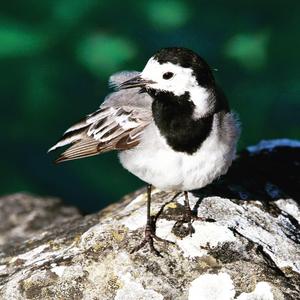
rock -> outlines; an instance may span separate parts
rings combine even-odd
[[[45,227],[51,225],[61,226],[60,224],[73,220],[81,216],[75,207],[67,206],[63,206],[61,201],[59,199],[33,196],[26,194],[19,193],[1,198],[0,205],[0,246],[9,245],[15,243],[19,243],[38,234],[42,233]]]
[[[156,216],[156,235],[176,243],[155,243],[164,257],[159,257],[149,252],[147,247],[133,254],[129,252],[142,240],[146,216],[146,195],[144,189],[127,196],[120,201],[93,215],[82,216],[73,208],[63,206],[58,200],[20,194],[5,197],[0,200],[1,209],[0,234],[1,247],[0,262],[0,299],[10,300],[27,299],[115,299],[119,300],[144,299],[198,299],[209,300],[300,299],[300,210],[299,206],[300,166],[300,146],[295,142],[285,140],[262,143],[240,153],[227,175],[203,190],[189,193],[190,201],[199,216],[207,218],[207,221],[195,221],[193,225],[195,232],[192,237],[188,236],[186,225],[178,225],[183,212],[183,195],[154,190],[153,197],[152,214]]]

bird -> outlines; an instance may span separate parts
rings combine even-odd
[[[240,133],[239,120],[235,112],[231,111],[226,97],[215,80],[212,70],[206,61],[194,51],[181,47],[167,47],[159,50],[149,59],[142,71],[122,71],[109,76],[109,86],[114,89],[105,99],[96,111],[88,115],[65,131],[62,137],[49,151],[65,146],[70,146],[57,158],[56,163],[87,157],[114,150],[118,150],[119,160],[123,167],[142,180],[147,183],[147,219],[143,238],[141,243],[134,248],[132,252],[138,251],[148,243],[151,252],[161,255],[154,245],[154,240],[158,242],[163,241],[160,237],[156,236],[154,220],[150,214],[151,204],[151,192],[153,186],[163,191],[176,191],[184,194],[184,205],[185,209],[183,221],[187,223],[191,235],[193,231],[192,222],[197,218],[189,206],[188,192],[205,187],[227,172],[236,154],[236,146]]]

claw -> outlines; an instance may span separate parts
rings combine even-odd
[[[154,217],[150,215],[151,197],[151,185],[147,185],[147,221],[145,230],[145,234],[144,238],[141,243],[131,250],[131,254],[135,252],[140,250],[142,248],[147,244],[149,244],[150,250],[153,253],[158,256],[162,257],[162,256],[158,250],[154,247],[154,240],[161,242],[174,244],[176,243],[166,240],[165,240],[157,236],[156,236],[155,232],[156,228],[156,222],[158,215]]]
[[[190,237],[191,237],[194,232],[195,234],[195,230],[193,226],[192,225],[193,222],[196,221],[205,221],[205,219],[194,215],[192,211],[190,211],[190,214],[184,216],[184,219],[180,222],[184,223],[188,223],[188,230]]]
[[[132,249],[131,254],[138,251],[143,248],[146,244],[149,244],[150,250],[153,253],[158,256],[163,257],[159,251],[155,248],[154,244],[154,240],[165,243],[175,244],[176,243],[166,240],[165,240],[155,235],[153,228],[153,226],[147,224],[146,226],[144,239],[143,239],[141,243],[134,248]]]
[[[199,217],[191,210],[189,203],[188,197],[188,193],[186,192],[184,192],[184,207],[185,209],[183,219],[175,223],[175,226],[180,227],[183,223],[187,223],[188,225],[188,233],[190,237],[191,237],[194,232],[195,234],[195,230],[192,224],[195,220],[200,221],[204,221],[207,219]]]

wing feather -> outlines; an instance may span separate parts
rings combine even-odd
[[[151,105],[152,101],[151,97],[146,93],[140,93],[138,88],[127,90],[118,90],[108,95],[103,103],[98,110],[88,115],[65,131],[63,137],[53,146],[48,150],[51,151],[64,146],[70,146],[55,162],[60,162],[95,155],[106,151],[130,149],[138,145],[143,131],[152,121]],[[118,86],[123,82],[133,77],[137,76],[140,72],[132,71],[124,71],[112,75],[109,82],[111,86]]]
[[[49,151],[55,150],[57,148],[68,145],[71,145],[66,151],[62,153],[56,161],[57,163],[70,160],[96,155],[100,153],[115,150],[123,150],[133,148],[139,144],[141,134],[146,126],[152,121],[152,115],[150,110],[145,108],[125,106],[119,107],[105,107],[101,108],[94,113],[90,114],[84,119],[71,127],[65,132],[61,140],[58,141]]]
[[[94,140],[90,139],[84,139],[77,143],[76,143],[70,147],[58,157],[59,158],[54,161],[58,163],[65,161],[77,159],[85,157],[92,156],[98,154],[98,142]]]

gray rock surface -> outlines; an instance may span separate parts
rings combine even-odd
[[[65,206],[56,199],[19,194],[3,197],[0,202],[0,299],[90,299],[96,300],[115,299],[120,300],[153,299],[226,300],[232,299],[243,300],[300,299],[300,210],[299,206],[300,166],[300,149],[298,143],[285,140],[271,144],[266,142],[241,153],[227,175],[203,190],[189,193],[191,203],[199,216],[206,217],[207,221],[197,221],[193,223],[195,232],[191,238],[187,233],[187,227],[179,222],[183,212],[183,195],[154,190],[152,212],[156,217],[156,234],[176,244],[155,243],[164,257],[159,257],[149,252],[147,247],[131,255],[130,250],[142,240],[146,214],[146,190],[141,190],[126,197],[96,214],[81,217],[75,208]]]
[[[61,224],[75,219],[81,216],[75,207],[68,206],[64,206],[60,200],[53,197],[38,197],[23,193],[19,193],[0,198],[0,247],[16,243],[20,243],[26,239],[33,237],[43,232],[45,227],[51,225],[59,226]]]

